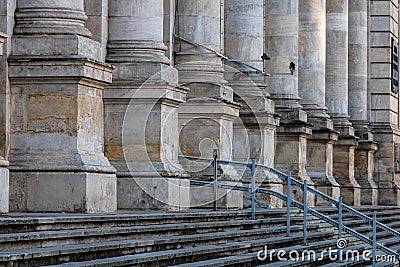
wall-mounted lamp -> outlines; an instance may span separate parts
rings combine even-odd
[[[263,53],[263,55],[261,57],[262,60],[270,60],[271,58],[265,53]]]
[[[294,62],[290,62],[289,67],[290,73],[293,75],[296,68],[296,66]]]

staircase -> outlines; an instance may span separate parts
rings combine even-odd
[[[327,253],[322,254],[323,250],[337,249],[337,236],[338,232],[336,228],[312,216],[308,217],[308,246],[303,246],[303,211],[294,208],[291,213],[291,237],[286,236],[286,209],[256,210],[256,220],[251,220],[251,212],[247,210],[239,211],[194,211],[182,213],[133,213],[123,212],[107,215],[74,215],[60,214],[56,215],[16,214],[0,216],[0,266],[168,266],[172,265],[183,266],[367,266],[371,263],[363,259],[356,260],[355,255],[342,263],[330,260]],[[376,210],[378,221],[400,231],[400,209],[389,207],[360,207],[359,210],[370,216]],[[372,229],[368,224],[349,213],[343,212],[343,224],[352,228],[358,232],[368,236],[372,236]],[[280,261],[277,253],[290,252],[296,258],[294,251],[301,253],[305,250],[315,250],[316,258],[300,257],[294,261]],[[343,251],[362,251],[372,248],[358,239],[344,234],[347,245]],[[394,238],[386,232],[377,231],[378,241],[396,251],[400,249],[400,239]],[[337,220],[337,208],[317,208],[318,211]],[[377,266],[397,266],[398,262],[377,263]],[[267,246],[267,260],[258,260],[265,255],[264,251]]]

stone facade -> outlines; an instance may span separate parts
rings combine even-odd
[[[393,73],[393,52],[398,41],[399,6],[397,1],[319,0],[161,0],[68,0],[0,0],[0,71],[0,214],[10,211],[55,212],[112,212],[118,209],[141,209],[186,210],[192,207],[212,207],[213,193],[210,188],[190,186],[190,179],[213,179],[212,165],[179,159],[179,154],[211,158],[216,148],[220,159],[242,161],[253,160],[284,171],[335,198],[342,196],[345,203],[353,205],[400,205],[400,100]],[[219,166],[220,182],[230,184],[249,184],[249,171],[237,166]],[[246,194],[219,189],[219,207],[230,209],[242,208]],[[271,173],[259,170],[256,174],[257,184],[283,193],[286,184]],[[274,207],[282,207],[282,202],[268,196],[264,198]],[[308,204],[312,206],[327,204],[309,195]],[[293,197],[302,200],[301,190],[293,189]]]

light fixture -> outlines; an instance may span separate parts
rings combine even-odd
[[[290,73],[293,75],[296,68],[296,66],[294,62],[290,62],[289,67]]]
[[[270,60],[271,58],[265,53],[263,53],[263,55],[261,57],[262,60]]]

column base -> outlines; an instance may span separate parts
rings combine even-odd
[[[273,208],[282,208],[283,206],[283,201],[280,199],[270,195],[264,194],[260,195],[256,198],[262,201],[266,202]],[[265,182],[260,186],[263,188],[269,189],[283,194],[284,194],[282,181],[280,181],[277,177],[276,180]]]
[[[283,113],[282,117],[287,118],[281,122],[281,125],[277,129],[275,165],[275,168],[286,173],[290,170],[291,172],[291,176],[302,182],[307,180],[308,186],[313,186],[314,184],[307,173],[306,168],[307,139],[312,133],[312,126],[307,121],[307,114],[301,110],[292,110],[288,113]],[[303,202],[303,194],[302,189],[293,185],[292,188],[292,197],[298,201]],[[315,206],[314,197],[309,194],[307,200],[307,204],[311,207]],[[286,192],[286,185],[284,185],[283,192]]]
[[[116,178],[115,174],[106,174],[82,172],[16,172],[10,171],[10,211],[35,212],[73,212],[96,213],[112,212],[116,211]]]
[[[190,199],[192,209],[193,208],[213,208],[214,204],[213,200],[214,196],[213,186],[191,186]],[[243,192],[229,189],[218,189],[218,198],[217,205],[219,209],[243,209]],[[220,183],[235,185],[242,185],[241,183],[229,182],[222,182]]]
[[[331,121],[328,119],[324,119],[325,125],[320,121],[318,126],[325,126],[324,128],[313,129],[313,134],[309,137],[307,145],[307,171],[311,179],[314,183],[316,189],[335,199],[340,198],[340,186],[332,175],[333,171],[333,145],[338,139],[338,132],[334,131],[331,126]],[[317,206],[331,205],[331,203],[320,198],[316,197],[315,201]]]
[[[338,186],[334,186],[330,184],[329,184],[325,186],[323,185],[317,185],[316,184],[315,189],[331,197],[336,200],[338,200],[340,196],[341,192],[341,189],[338,184]],[[333,204],[332,203],[323,199],[319,197],[316,197],[315,200],[315,205],[318,206],[330,206]]]
[[[361,187],[361,205],[366,205],[377,206],[378,204],[378,195],[379,193],[378,188],[369,188]]]
[[[387,187],[379,186],[378,191],[378,197],[379,195],[378,201],[378,205],[383,206],[400,206],[400,189],[397,185],[393,185],[393,187]]]
[[[354,176],[355,153],[355,149],[358,144],[358,139],[355,135],[353,127],[346,125],[344,121],[342,125],[338,123],[338,126],[335,126],[335,130],[340,132],[338,140],[335,144],[334,147],[333,174],[336,180],[341,186],[341,194],[344,203],[348,205],[357,206],[361,205],[361,188]]]
[[[373,165],[374,158],[374,154],[377,149],[377,143],[373,141],[369,140],[363,140],[358,142],[359,144],[355,151],[355,170],[354,176],[357,182],[361,187],[361,205],[372,205],[374,206],[378,204],[378,187],[373,178],[374,164]]]
[[[1,169],[0,167],[0,213],[7,213],[9,210],[9,172],[7,168],[2,167]]]
[[[135,210],[160,210],[177,211],[188,210],[190,207],[190,180],[171,178],[163,178],[159,177],[157,178],[118,178],[117,183],[118,193],[117,197],[118,209]]]
[[[340,193],[342,197],[344,203],[351,206],[360,206],[361,204],[361,188],[359,187],[353,186],[347,187],[349,186],[342,186],[340,189]]]

